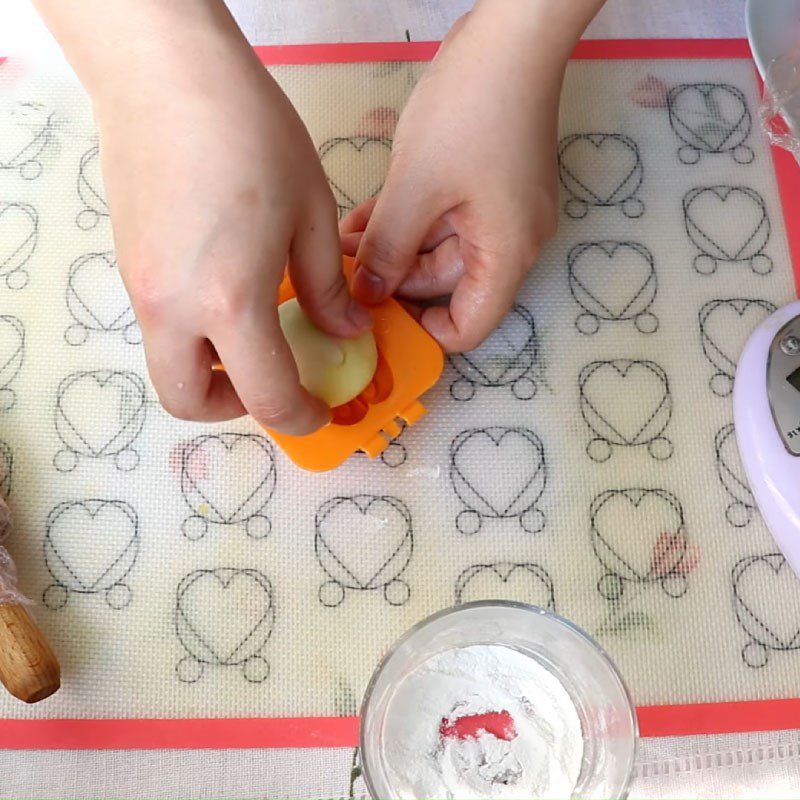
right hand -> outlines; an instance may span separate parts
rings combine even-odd
[[[493,0],[482,4],[455,25],[413,91],[396,127],[388,176],[377,198],[356,207],[340,226],[345,251],[355,255],[359,265],[352,284],[355,297],[372,304],[396,293],[408,301],[421,301],[420,322],[447,352],[474,350],[506,316],[544,241],[555,232],[557,217],[557,129],[559,97],[566,60],[530,44],[545,35],[540,10],[533,4]],[[447,297],[447,304],[429,301]]]
[[[306,435],[330,421],[330,409],[300,386],[296,365],[278,324],[277,293],[287,263],[300,303],[318,327],[335,336],[351,338],[370,327],[368,312],[351,299],[342,272],[335,203],[313,144],[297,112],[236,31],[237,35],[215,36],[204,50],[177,45],[128,69],[123,85],[105,87],[93,96],[100,135],[102,163],[120,271],[140,323],[149,372],[161,402],[170,413],[182,419],[218,421],[249,413],[261,424],[287,434]],[[216,361],[224,363],[225,372],[211,371]]]

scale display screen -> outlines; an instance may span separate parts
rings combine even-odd
[[[793,388],[800,392],[800,367],[788,375],[786,379]]]

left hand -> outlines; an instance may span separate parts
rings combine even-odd
[[[565,64],[571,47],[548,45],[547,31],[538,15],[531,15],[528,4],[479,1],[474,11],[454,25],[437,56],[416,87],[398,123],[386,182],[378,197],[354,209],[340,224],[344,250],[359,263],[351,291],[360,302],[376,303],[393,294],[415,302],[450,296],[448,305],[429,305],[421,311],[421,323],[448,352],[474,349],[497,326],[508,311],[543,242],[555,232],[557,217],[557,130],[559,97]]]

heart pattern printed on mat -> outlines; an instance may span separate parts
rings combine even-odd
[[[734,424],[729,424],[722,427],[715,437],[715,460],[718,477],[724,489],[732,501],[726,509],[726,518],[733,527],[743,527],[749,523],[755,511],[755,500],[749,486],[740,457],[735,436]]]
[[[544,526],[544,515],[536,506],[546,487],[547,469],[543,444],[534,431],[519,427],[490,426],[465,430],[453,440],[450,451],[450,476],[456,493],[467,508],[457,517],[457,527],[462,533],[469,534],[479,531],[484,518],[496,519],[519,518],[521,527],[530,532],[539,532]]]
[[[649,311],[656,297],[658,285],[653,255],[645,246],[635,242],[611,240],[579,243],[568,254],[567,261],[570,292],[583,311],[576,321],[576,326],[582,333],[593,334],[599,329],[601,321],[633,321],[641,333],[654,333],[658,326],[658,319]]]
[[[743,92],[736,87],[728,84],[712,83],[697,83],[693,84],[682,84],[671,89],[667,97],[667,104],[670,123],[675,133],[684,144],[679,153],[680,160],[688,164],[697,163],[701,153],[731,153],[736,161],[743,164],[752,162],[754,157],[753,150],[744,144],[751,132],[752,118]]]
[[[660,459],[669,457],[672,452],[671,442],[662,436],[672,417],[672,397],[669,382],[665,372],[657,363],[644,360],[617,359],[591,362],[581,372],[579,378],[580,408],[584,419],[594,437],[586,450],[593,460],[604,461],[610,457],[612,446],[647,446],[651,456]]]
[[[122,332],[134,325],[136,321],[131,305],[120,278],[114,253],[110,252],[86,254],[73,262],[69,271],[66,296],[67,306],[76,324],[67,330],[66,339],[71,345],[86,342],[87,331],[104,332]]]
[[[41,104],[29,102],[16,102],[6,109],[11,124],[3,126],[3,136],[0,140],[0,170],[17,170],[23,179],[33,180],[39,177],[43,169],[41,158],[43,151],[53,141],[54,115]]]
[[[30,204],[14,202],[12,203],[0,202],[0,276],[4,277],[9,289],[21,289],[27,284],[28,274],[25,268],[34,253],[38,243],[39,221],[37,211]]]
[[[221,433],[199,436],[187,443],[182,450],[180,471],[181,489],[185,502],[195,515],[184,523],[184,533],[190,538],[197,538],[204,533],[209,522],[224,525],[248,523],[258,516],[268,525],[262,513],[274,494],[277,475],[274,448],[266,437],[253,434]],[[255,529],[248,525],[248,532],[255,533]]]
[[[537,385],[531,374],[538,361],[539,352],[534,319],[531,313],[523,306],[516,304],[492,334],[477,348],[471,351],[450,356],[450,361],[460,377],[451,384],[450,391],[454,399],[461,401],[470,400],[475,394],[477,385],[492,388],[509,386],[517,399],[530,399],[536,393]]]
[[[744,298],[713,299],[702,306],[698,315],[698,322],[703,353],[715,371],[710,380],[710,389],[719,396],[724,397],[731,393],[738,359],[749,336],[764,319],[776,310],[776,305],[763,299]]]
[[[686,534],[683,508],[679,500],[671,493],[662,489],[629,488],[608,490],[595,497],[590,507],[591,541],[594,552],[606,572],[598,585],[599,593],[611,601],[619,599],[627,582],[643,584],[660,582],[667,594],[676,597],[682,596],[688,588],[687,577],[698,565],[699,553]]]
[[[62,381],[57,391],[55,420],[57,431],[68,453],[94,458],[116,457],[129,450],[142,431],[146,414],[146,395],[144,382],[138,374],[125,371],[97,370],[70,374]],[[57,457],[56,466],[63,471],[68,471],[76,466],[75,458]],[[119,469],[132,468],[116,459]]]
[[[719,185],[691,189],[683,199],[684,222],[687,234],[700,253],[694,260],[695,269],[702,274],[709,274],[715,271],[718,262],[747,263],[753,271],[759,274],[766,274],[772,270],[772,260],[763,252],[770,238],[771,226],[765,202],[758,192],[746,186]]]
[[[455,590],[455,604],[475,601],[500,599],[530,604],[555,611],[555,596],[553,582],[546,570],[538,564],[527,562],[523,563],[500,562],[491,564],[479,564],[468,567],[458,577]]]
[[[130,590],[123,582],[135,565],[140,548],[138,514],[128,503],[117,500],[90,499],[60,503],[48,515],[44,543],[45,563],[55,583],[44,590],[43,599],[46,606],[55,609],[65,606],[69,594],[96,594],[106,591],[106,599],[112,608],[121,608],[130,602]]]
[[[738,622],[751,639],[743,648],[742,655],[745,664],[753,668],[759,668],[767,665],[770,651],[787,651],[800,650],[800,582],[780,552],[743,558],[734,567],[732,573],[732,583],[735,611]]]
[[[344,600],[345,590],[375,591],[382,589],[388,602],[394,606],[406,603],[410,594],[407,583],[401,579],[412,557],[414,540],[411,514],[405,503],[394,497],[363,494],[347,497],[336,497],[321,506],[315,517],[315,552],[320,565],[330,580],[320,588],[320,601],[324,606],[338,606]]]
[[[644,170],[638,146],[629,136],[616,133],[587,133],[567,136],[560,141],[558,151],[559,174],[562,184],[570,196],[565,207],[567,215],[577,219],[585,216],[590,206],[601,207],[619,206],[627,217],[638,217],[645,211],[642,201],[635,197],[643,181]]]
[[[96,227],[101,217],[109,217],[109,210],[106,198],[101,169],[99,147],[95,146],[84,153],[80,161],[77,186],[80,200],[83,206],[76,219],[76,224],[81,228],[86,230]]]
[[[392,144],[390,139],[356,136],[330,138],[319,147],[319,155],[335,197],[341,216],[379,193],[385,179],[390,159]]]
[[[177,664],[177,673],[180,680],[191,684],[200,678],[205,665],[222,666],[241,666],[246,680],[257,683],[267,678],[268,668],[261,654],[272,633],[275,619],[274,595],[272,585],[267,576],[255,569],[224,567],[223,568],[195,570],[184,577],[178,585],[176,596],[175,622],[178,639],[189,655]]]

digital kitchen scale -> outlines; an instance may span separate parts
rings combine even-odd
[[[735,430],[741,457],[748,481],[761,514],[787,561],[796,574],[800,575],[800,300],[778,309],[758,327],[748,341],[739,359],[733,393]]]

